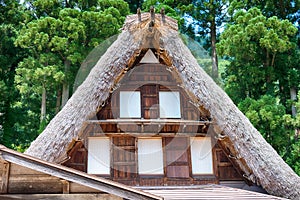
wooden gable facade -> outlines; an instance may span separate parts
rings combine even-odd
[[[69,160],[65,162],[66,166],[108,178],[112,180],[133,186],[163,186],[217,184],[221,181],[243,181],[242,173],[237,169],[220,147],[211,126],[212,122],[209,112],[203,108],[199,109],[193,104],[192,97],[185,89],[180,86],[181,82],[175,71],[157,58],[155,49],[145,49],[139,59],[141,61],[126,73],[116,88],[112,91],[107,101],[91,120],[86,121],[79,138],[83,142],[76,142],[69,152]],[[155,58],[149,59],[143,59],[150,53]]]

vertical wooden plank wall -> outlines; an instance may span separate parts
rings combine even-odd
[[[138,125],[133,122],[132,124],[102,123],[98,125],[103,132],[99,136],[103,135],[111,137],[111,179],[130,185],[186,185],[216,183],[221,180],[241,180],[240,175],[236,173],[232,165],[229,160],[225,160],[226,156],[218,146],[213,149],[214,168],[215,174],[207,176],[193,176],[191,165],[191,154],[189,146],[189,139],[188,134],[195,135],[195,134],[206,135],[209,126],[201,125],[184,126],[184,124],[162,125]],[[141,119],[159,119],[159,91],[176,91],[180,93],[181,109],[181,120],[204,121],[209,121],[210,117],[207,111],[203,112],[198,109],[192,102],[186,91],[179,87],[180,82],[165,65],[157,64],[144,64],[134,68],[126,74],[120,83],[120,87],[113,92],[103,107],[97,114],[97,120],[119,119],[119,110],[120,108],[119,91],[139,91],[141,95]],[[163,143],[165,167],[163,176],[146,176],[138,174],[137,145],[137,138],[139,133],[144,135],[147,134],[153,134],[162,138]],[[87,155],[85,158],[75,160],[85,163],[75,165],[73,157],[69,160],[74,163],[70,167],[81,166],[86,166]],[[173,137],[179,134],[185,134],[185,137]],[[89,136],[89,132],[82,135]],[[132,132],[136,136],[129,136]],[[94,132],[92,135],[99,134]],[[177,155],[179,158],[174,159]],[[76,169],[83,170],[77,167]]]

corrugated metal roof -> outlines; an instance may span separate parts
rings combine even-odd
[[[267,200],[265,199],[272,200],[283,200],[284,198],[277,197],[266,194],[250,191],[234,188],[218,185],[205,185],[207,186],[196,188],[198,189],[173,189],[143,190],[145,191],[159,196],[164,197],[165,200],[198,200],[227,200],[231,199],[238,200]]]

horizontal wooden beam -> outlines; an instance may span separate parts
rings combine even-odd
[[[128,186],[99,177],[94,176],[66,167],[53,163],[46,162],[36,158],[20,153],[16,152],[5,147],[1,145],[0,148],[0,152],[2,159],[31,169],[51,175],[59,178],[86,186],[111,194],[124,198],[128,199],[145,200],[162,200],[163,198],[132,188]]]
[[[84,123],[89,124],[124,124],[124,125],[128,124],[132,124],[155,125],[175,125],[173,124],[180,125],[208,125],[212,123],[209,121],[198,121],[190,120],[172,119],[108,119],[106,120],[88,120]]]
[[[15,195],[17,194],[11,195],[1,195],[1,199],[12,200],[21,200],[19,199],[26,200],[38,200],[42,199],[53,200],[61,199],[68,200],[80,200],[84,199],[93,200],[100,200],[98,199],[105,200],[122,200],[122,198],[121,197],[117,197],[110,194],[100,194],[96,193],[98,194],[21,194]]]
[[[189,132],[183,133],[180,132],[176,133],[172,132],[158,133],[148,133],[142,132],[144,133],[136,132],[129,132],[113,133],[94,132],[88,136],[128,136],[145,137],[152,137],[156,136],[167,137],[169,136],[170,137],[180,136],[191,137],[201,136],[202,137],[208,136],[207,133],[193,133]]]

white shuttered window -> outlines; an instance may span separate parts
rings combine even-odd
[[[180,96],[179,92],[159,92],[159,98],[160,114],[160,118],[181,118],[180,105]]]
[[[193,174],[213,174],[213,166],[212,151],[211,138],[209,137],[191,137],[190,141],[191,147],[191,148],[192,170]]]
[[[139,138],[138,141],[138,168],[139,174],[153,174],[151,175],[159,174],[163,174],[163,158],[162,143],[162,139],[160,138]]]
[[[110,141],[108,137],[90,137],[88,140],[88,161],[87,172],[90,174],[110,174]]]
[[[120,94],[120,117],[123,118],[141,118],[141,107],[140,92],[126,91],[121,91]]]

